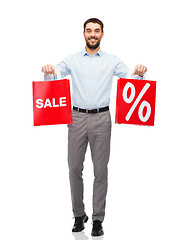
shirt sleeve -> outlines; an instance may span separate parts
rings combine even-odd
[[[114,76],[116,76],[120,78],[135,79],[140,79],[140,80],[144,79],[144,76],[142,77],[138,75],[133,75],[133,73],[134,71],[126,66],[124,62],[122,61],[117,57],[115,58],[116,62],[116,66],[114,72]]]
[[[63,78],[68,75],[71,75],[71,71],[68,65],[65,60],[59,63],[55,66],[56,74],[58,78]]]

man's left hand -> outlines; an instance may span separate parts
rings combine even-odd
[[[139,64],[138,63],[135,67],[135,69],[133,73],[133,75],[138,75],[142,77],[143,77],[144,73],[147,71],[147,67],[143,65]]]

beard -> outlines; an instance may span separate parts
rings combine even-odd
[[[96,44],[95,45],[91,45],[87,39],[86,40],[86,44],[89,49],[93,50],[97,48],[100,44],[101,39],[96,42]],[[93,38],[96,39],[97,40],[97,38]],[[89,38],[89,40],[90,40],[90,39]]]

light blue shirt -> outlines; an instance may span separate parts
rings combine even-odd
[[[113,77],[116,76],[119,78],[123,78],[144,79],[137,75],[133,75],[132,72],[117,56],[105,53],[100,49],[97,53],[92,56],[84,50],[80,52],[71,55],[66,58],[61,62],[55,66],[56,76],[50,75],[44,75],[44,80],[46,81],[60,79],[64,78],[68,75],[71,75],[72,83],[72,104],[77,107],[85,109],[92,109],[104,107],[109,105],[110,101],[110,94],[112,86]]]

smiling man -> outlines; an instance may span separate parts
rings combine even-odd
[[[95,25],[91,22],[86,22],[84,28],[84,32],[83,34],[86,41],[86,45],[88,50],[91,49],[91,50],[95,50],[95,49],[99,48],[100,44],[100,42],[102,38],[104,35],[103,29],[103,25],[99,26],[98,27],[95,23]]]
[[[75,221],[72,231],[77,232],[84,230],[84,225],[87,221],[88,217],[85,212],[85,208],[83,200],[83,180],[82,176],[84,159],[88,144],[89,143],[91,151],[91,155],[94,168],[93,201],[93,210],[92,219],[93,221],[92,236],[100,236],[104,234],[102,224],[105,214],[105,208],[108,179],[108,173],[107,166],[109,161],[110,149],[111,125],[111,121],[109,109],[110,95],[114,75],[120,78],[130,78],[143,79],[143,75],[148,70],[145,66],[137,64],[132,72],[117,56],[105,53],[100,48],[100,42],[104,35],[103,24],[99,19],[91,18],[84,23],[84,30],[83,35],[86,42],[86,46],[84,50],[78,53],[71,55],[55,66],[49,64],[42,67],[45,80],[52,80],[64,78],[67,75],[71,75],[73,91],[72,99],[73,109],[73,124],[68,124],[68,159],[72,204]]]

